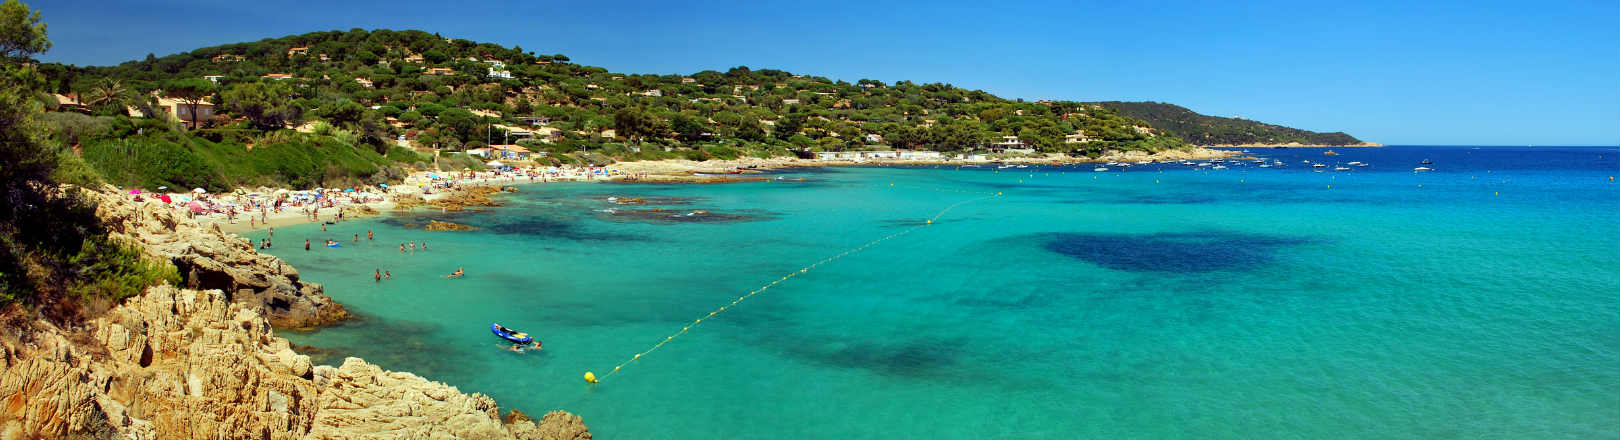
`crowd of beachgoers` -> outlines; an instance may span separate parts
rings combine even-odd
[[[715,160],[699,162],[678,160],[618,163],[611,166],[517,167],[503,166],[487,170],[421,171],[413,173],[399,183],[304,190],[261,188],[254,190],[240,189],[224,194],[214,194],[200,188],[185,192],[144,192],[139,189],[129,190],[131,197],[140,202],[160,204],[189,214],[204,224],[216,224],[228,231],[243,231],[295,223],[319,221],[340,221],[349,216],[373,213],[393,208],[400,199],[430,201],[447,195],[462,187],[552,182],[613,180],[640,181],[720,182],[738,180],[724,175],[771,168],[852,165],[847,162],[779,158],[741,158],[729,161]],[[1167,152],[1154,155],[1120,156],[1140,160],[1175,160],[1193,158],[1233,156],[1236,152],[1198,149],[1190,152]],[[1019,163],[1053,163],[1074,162],[1074,158],[1045,156],[1020,159]],[[854,164],[927,164],[936,163],[903,160]],[[944,163],[981,163],[986,161],[949,161]],[[158,191],[170,190],[159,186]]]
[[[402,198],[433,200],[465,187],[547,182],[604,180],[625,177],[622,171],[607,167],[503,167],[479,171],[466,170],[453,172],[433,171],[415,172],[398,184],[359,185],[343,188],[318,188],[306,190],[264,188],[240,189],[227,193],[212,193],[202,188],[181,192],[170,191],[165,187],[159,187],[156,192],[139,189],[128,189],[129,198],[146,206],[160,206],[180,211],[205,224],[216,224],[227,230],[240,231],[265,228],[285,224],[321,221],[341,221],[351,216],[391,209]]]

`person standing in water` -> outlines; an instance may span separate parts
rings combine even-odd
[[[391,271],[384,271],[383,278],[386,279],[391,279]]]
[[[372,231],[370,230],[368,230],[368,232],[367,236],[368,240],[374,240],[374,235]]]
[[[359,239],[358,234],[354,234],[353,238],[353,242],[355,243],[358,243]]]
[[[375,271],[374,273],[374,280],[378,282],[380,282],[381,281],[383,277],[380,268]]]
[[[305,243],[305,250],[308,251],[309,251],[311,246],[310,240],[306,238]]]
[[[405,253],[406,252],[405,245],[404,243],[401,243],[399,247],[399,249],[401,253]]]

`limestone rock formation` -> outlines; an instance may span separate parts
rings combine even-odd
[[[286,340],[277,336],[257,309],[231,302],[223,292],[156,287],[75,328],[60,328],[41,320],[25,329],[7,328],[0,340],[0,439],[61,438],[133,439],[276,439],[396,438],[555,439],[587,440],[592,436],[577,416],[555,411],[535,423],[515,412],[504,422],[494,401],[485,395],[462,393],[454,387],[406,373],[384,371],[357,358],[348,358],[340,367],[313,366],[307,356],[296,354]]]
[[[109,188],[101,192],[85,191],[87,197],[96,203],[98,215],[114,236],[140,245],[148,256],[173,263],[179,271],[184,287],[223,290],[233,301],[249,305],[267,317],[273,326],[283,328],[313,328],[341,321],[349,316],[347,310],[324,294],[320,284],[299,281],[298,271],[274,256],[258,253],[250,240],[222,232],[216,227],[203,227],[187,216],[154,201],[138,202]],[[293,245],[289,239],[283,245]]]
[[[466,231],[477,230],[477,227],[450,222],[445,222],[436,220],[432,220],[422,229],[433,231]]]

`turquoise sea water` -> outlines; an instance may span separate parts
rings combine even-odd
[[[916,438],[961,439],[1175,438],[1620,438],[1620,184],[1620,148],[1394,147],[1350,150],[1331,158],[1314,149],[1256,150],[1255,154],[1288,162],[1285,168],[1194,169],[1177,164],[1098,173],[1091,166],[1025,168],[847,168],[783,172],[783,181],[719,185],[553,184],[525,186],[500,209],[347,222],[322,233],[315,225],[278,228],[279,254],[361,317],[347,324],[287,338],[322,349],[329,364],[350,355],[485,394],[534,416],[559,408],[581,415],[598,438]],[[1004,195],[959,205],[932,224],[789,279],[721,313],[593,386],[580,380],[586,370],[600,375],[718,307],[816,261],[914,226],[952,204],[998,192]],[[510,353],[487,330],[492,321],[530,332],[545,341],[544,352]],[[475,232],[429,232],[405,226],[441,218],[482,228]],[[1313,173],[1301,160],[1372,163],[1346,172]],[[710,214],[674,219],[623,215],[648,207]],[[304,238],[344,240],[343,248],[306,250],[292,246]],[[613,205],[605,198],[645,197],[656,206]],[[401,255],[397,245],[408,240],[428,243],[430,250]],[[1433,158],[1435,173],[1411,173],[1422,158]],[[378,268],[392,271],[393,280],[372,282]],[[465,280],[440,277],[465,266]]]

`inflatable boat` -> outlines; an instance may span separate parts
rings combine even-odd
[[[491,331],[500,338],[519,344],[529,344],[533,339],[525,333],[515,331],[511,329],[501,326],[497,323],[492,323],[490,327]]]

